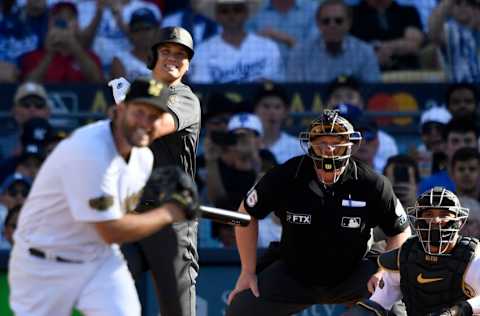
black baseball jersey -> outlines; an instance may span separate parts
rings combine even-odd
[[[369,249],[372,227],[380,226],[387,236],[393,236],[405,230],[408,225],[406,215],[392,189],[390,182],[384,177],[378,174],[364,163],[351,159],[339,180],[333,185],[327,187],[318,181],[312,160],[307,156],[300,156],[292,159],[268,172],[249,192],[244,200],[244,205],[248,213],[255,218],[262,219],[273,211],[280,219],[282,224],[281,257],[287,264],[291,273],[299,279],[310,284],[333,285],[347,278]]]
[[[201,114],[200,103],[197,97],[186,84],[180,84],[169,87],[175,95],[169,101],[168,106],[174,118],[177,130],[176,132],[162,137],[154,141],[151,148],[154,153],[154,166],[156,167],[174,164],[178,165],[194,178],[196,169],[195,160],[196,153],[201,124]]]

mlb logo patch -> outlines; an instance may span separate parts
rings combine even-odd
[[[342,217],[341,227],[354,229],[359,228],[360,228],[361,224],[361,218],[359,217]]]

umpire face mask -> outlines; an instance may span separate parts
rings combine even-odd
[[[306,153],[313,161],[320,181],[325,184],[332,184],[337,182],[342,174],[347,164],[352,153],[352,147],[356,141],[361,139],[359,132],[354,132],[352,127],[348,122],[344,123],[338,115],[334,118],[339,118],[335,123],[335,119],[328,124],[323,121],[314,121],[310,127],[309,131],[300,134],[300,142],[302,147]]]

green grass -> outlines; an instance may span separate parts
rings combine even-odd
[[[5,271],[1,271],[0,274],[0,315],[5,316],[14,316],[11,310],[10,309],[8,299],[9,294],[9,290],[7,278],[7,275]],[[82,314],[81,313],[77,311],[73,311],[71,316],[82,316]]]

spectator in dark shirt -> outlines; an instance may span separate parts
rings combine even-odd
[[[22,77],[31,80],[52,83],[81,82],[100,82],[103,80],[101,71],[100,62],[97,56],[93,53],[83,48],[78,38],[78,24],[77,20],[78,12],[75,4],[68,2],[59,2],[50,9],[49,26],[44,48],[36,50],[22,57],[21,66]]]
[[[353,17],[352,34],[357,37],[374,45],[382,70],[394,70],[417,69],[418,65],[417,55],[422,45],[424,38],[421,21],[418,13],[415,7],[409,6],[402,6],[398,4],[393,0],[363,0],[360,4],[354,7],[353,12]]]

